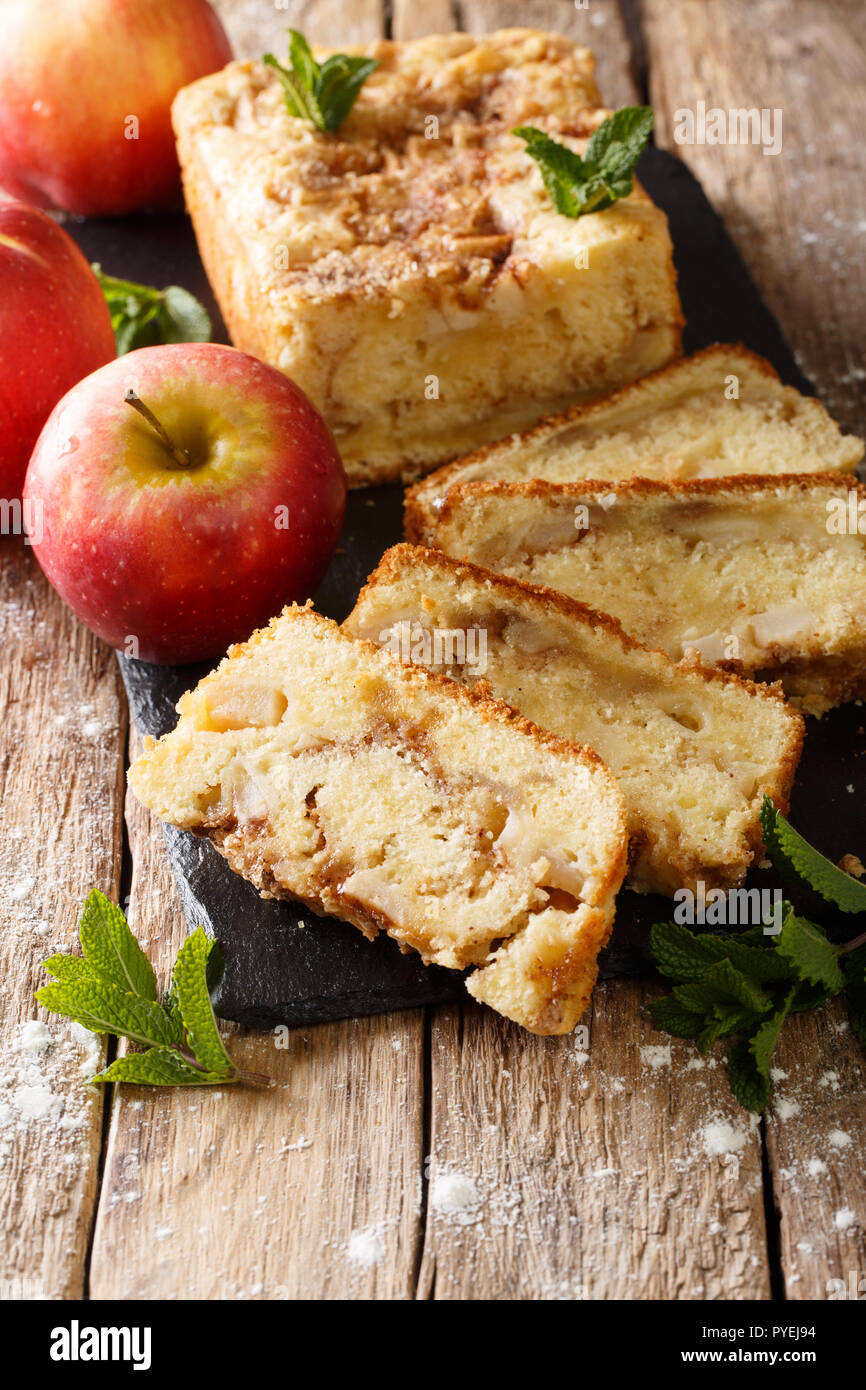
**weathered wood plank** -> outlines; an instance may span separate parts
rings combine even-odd
[[[459,27],[457,12],[457,0],[427,0],[421,5],[417,0],[393,0],[391,15],[391,32],[394,40],[404,41],[432,34],[448,33]]]
[[[287,49],[287,29],[291,27],[302,31],[310,41],[336,46],[368,42],[383,33],[383,0],[353,0],[350,5],[341,0],[286,0],[277,5],[270,0],[213,0],[238,58],[257,57],[270,50],[281,56]]]
[[[657,115],[656,140],[678,153],[693,169],[721,214],[805,371],[843,426],[863,432],[866,403],[866,370],[862,362],[863,280],[859,273],[866,235],[866,192],[858,134],[866,124],[866,8],[856,0],[838,0],[818,6],[804,0],[644,0],[651,96]],[[701,99],[710,107],[781,110],[782,153],[766,156],[752,144],[678,145],[673,141],[677,110],[694,110]]]
[[[675,149],[692,167],[716,205],[816,389],[845,426],[862,432],[866,423],[866,371],[862,364],[862,325],[866,307],[866,286],[851,270],[861,265],[866,227],[866,191],[855,133],[866,127],[866,11],[854,0],[840,0],[816,8],[805,0],[679,0],[644,0],[651,88],[659,141]],[[766,1124],[787,1297],[797,1299],[826,1298],[828,1280],[866,1275],[866,1183],[862,1161],[866,1130],[862,1093],[866,1061],[851,1032],[839,1031],[840,1007],[799,1018],[786,1029],[774,1060],[785,1076],[776,1087],[780,1107]],[[778,108],[782,113],[782,153],[774,157],[751,145],[676,145],[673,136],[678,109],[695,110],[698,99],[718,108]],[[830,1137],[837,1132],[849,1137],[837,1147]]]
[[[55,596],[20,537],[0,541],[0,643],[4,657],[0,673],[0,966],[4,983],[0,1009],[0,1255],[0,1295],[15,1298],[72,1298],[82,1296],[86,1250],[95,1204],[102,1119],[102,1094],[82,1084],[101,1064],[101,1049],[94,1036],[36,1007],[32,992],[48,978],[39,966],[46,957],[75,944],[78,910],[91,886],[116,896],[120,877],[125,706],[113,653],[85,630]]]
[[[423,1019],[421,1011],[272,1034],[229,1028],[231,1052],[245,1068],[274,1077],[275,1088],[163,1091],[125,1087],[115,1095],[93,1250],[90,1284],[93,1297],[143,1299],[193,1298],[234,1299],[411,1298],[420,1236],[419,1220],[423,1085]],[[174,955],[184,938],[184,926],[158,823],[130,797],[126,814],[134,866],[130,919],[165,984]]]
[[[768,1296],[759,1135],[732,1100],[719,1058],[699,1059],[691,1047],[655,1032],[645,1006],[656,989],[627,980],[599,985],[588,1018],[589,1044],[579,1034],[563,1039],[536,1039],[469,1005],[438,1012],[433,1031],[432,1155],[421,1295],[447,1299],[655,1299],[764,1298]]]
[[[631,51],[620,7],[616,0],[591,0],[586,7],[578,7],[570,0],[533,0],[531,7],[519,0],[462,0],[459,6],[460,28],[476,33],[512,26],[546,29],[566,34],[590,47],[597,57],[596,79],[604,102],[612,108],[636,101],[637,93],[630,67]]]

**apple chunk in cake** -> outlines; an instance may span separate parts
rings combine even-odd
[[[354,635],[378,641],[405,659],[427,664],[438,659],[435,643],[423,634],[474,632],[473,657],[483,650],[486,679],[492,692],[541,727],[596,749],[616,778],[625,797],[630,838],[629,871],[631,887],[671,894],[683,886],[695,891],[699,880],[715,888],[740,883],[761,845],[759,814],[765,792],[785,811],[803,738],[803,721],[773,689],[696,667],[686,668],[632,640],[614,620],[560,594],[538,591],[470,564],[460,564],[439,552],[401,545],[387,552],[343,626]],[[459,658],[470,650],[468,641],[441,651],[439,671],[471,684],[477,673]]]
[[[640,479],[624,483],[463,484],[449,490],[434,537],[444,551],[531,584],[557,590],[614,615],[637,639],[678,659],[690,652],[746,675],[780,679],[787,694],[816,716],[837,704],[866,696],[866,537],[858,530],[866,510],[866,488],[845,474],[808,474],[795,476],[722,478],[670,484]]]
[[[540,731],[502,703],[399,661],[307,609],[290,608],[228,657],[180,702],[178,727],[146,750],[130,770],[130,788],[160,818],[208,837],[233,867],[267,896],[292,898],[353,923],[369,937],[382,929],[429,962],[471,970],[468,992],[534,1032],[569,1032],[585,1008],[597,974],[596,958],[612,927],[615,897],[625,870],[627,845],[622,794],[595,753]]]
[[[186,196],[206,268],[235,345],[284,370],[309,394],[337,436],[350,484],[359,485],[419,472],[540,419],[566,404],[621,385],[667,362],[680,350],[681,316],[666,218],[641,189],[604,211],[572,220],[556,212],[522,140],[509,132],[527,121],[578,150],[605,117],[594,81],[592,53],[563,36],[514,28],[479,38],[459,34],[352,49],[380,62],[337,133],[323,133],[287,112],[277,74],[259,62],[239,62],[180,91],[173,110]]]

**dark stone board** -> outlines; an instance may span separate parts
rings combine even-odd
[[[189,927],[201,924],[220,941],[227,968],[214,1000],[220,1015],[256,1027],[306,1023],[465,998],[460,975],[435,967],[427,968],[383,935],[370,944],[353,928],[287,903],[265,901],[229,868],[208,843],[171,827],[164,831],[171,865]],[[669,217],[687,327],[685,345],[689,352],[716,341],[741,341],[770,360],[788,384],[810,391],[775,321],[758,294],[723,225],[688,169],[671,155],[650,148],[641,164],[641,180]],[[808,734],[790,813],[798,828],[834,859],[862,849],[866,835],[866,741],[858,731],[866,724],[866,710],[849,705],[807,725]],[[196,293],[212,310],[216,340],[228,341],[203,271],[189,222],[180,213],[66,224],[89,258],[101,262],[106,272],[161,285],[178,282]],[[401,539],[402,489],[395,486],[351,492],[341,545],[315,598],[317,608],[339,621],[350,611],[361,585],[387,547]],[[157,735],[173,727],[175,700],[202,676],[207,667],[165,668],[119,657],[134,720],[141,732]],[[647,948],[648,925],[671,915],[668,900],[621,893],[612,940],[600,959],[602,977],[642,973],[651,968]],[[755,871],[748,885],[775,884],[772,874]]]

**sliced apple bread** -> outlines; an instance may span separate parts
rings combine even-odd
[[[355,924],[370,938],[382,929],[429,961],[453,968],[475,967],[466,984],[470,993],[533,1032],[569,1032],[584,1010],[597,974],[596,958],[612,927],[615,896],[626,868],[625,812],[621,792],[596,754],[537,729],[501,702],[399,660],[307,609],[292,607],[231,652],[218,668],[180,700],[178,727],[146,750],[128,774],[132,792],[161,818],[208,837],[233,867],[267,896],[291,898]]]
[[[759,812],[764,792],[784,811],[802,746],[803,721],[774,687],[757,686],[721,672],[674,664],[665,654],[645,648],[626,635],[616,621],[562,595],[538,591],[431,550],[402,545],[387,552],[343,626],[354,635],[377,641],[406,659],[429,663],[436,658],[438,634],[441,668],[456,679],[471,683],[482,670],[492,691],[538,725],[594,748],[610,767],[624,793],[628,815],[630,883],[639,890],[669,893],[698,883],[725,888],[739,883],[761,846]],[[453,640],[460,631],[474,634],[473,642]],[[459,660],[468,651],[472,663]]]
[[[778,474],[853,469],[864,454],[863,440],[842,434],[821,403],[781,383],[771,364],[741,346],[716,345],[654,372],[608,396],[548,418],[522,434],[514,434],[437,470],[408,491],[404,530],[408,540],[429,543],[447,492],[454,484],[481,481],[523,481],[537,477],[554,483],[584,480],[622,480],[637,476],[668,480],[748,474]]]
[[[866,693],[866,488],[848,475],[807,475],[794,477],[722,479],[670,484],[639,480],[622,484],[477,484],[451,491],[436,532],[436,543],[449,553],[538,586],[549,586],[613,614],[633,636],[677,659],[695,649],[705,662],[723,664],[740,673],[781,680],[787,694],[813,715]]]

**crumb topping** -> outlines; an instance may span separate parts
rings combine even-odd
[[[240,62],[188,89],[185,119],[193,113],[200,132],[214,131],[222,141],[245,142],[258,191],[254,193],[252,172],[247,192],[258,199],[257,216],[286,250],[286,262],[276,279],[296,290],[333,295],[379,292],[417,278],[457,284],[468,305],[506,269],[520,278],[521,249],[515,254],[515,238],[525,230],[508,199],[495,196],[508,184],[530,184],[535,199],[543,198],[539,177],[510,127],[529,121],[568,142],[584,142],[608,113],[600,109],[591,51],[561,36],[515,28],[480,39],[458,33],[401,44],[384,41],[351,50],[378,59],[380,66],[365,84],[349,118],[337,133],[323,133],[287,112],[278,79],[271,69],[257,62]]]

